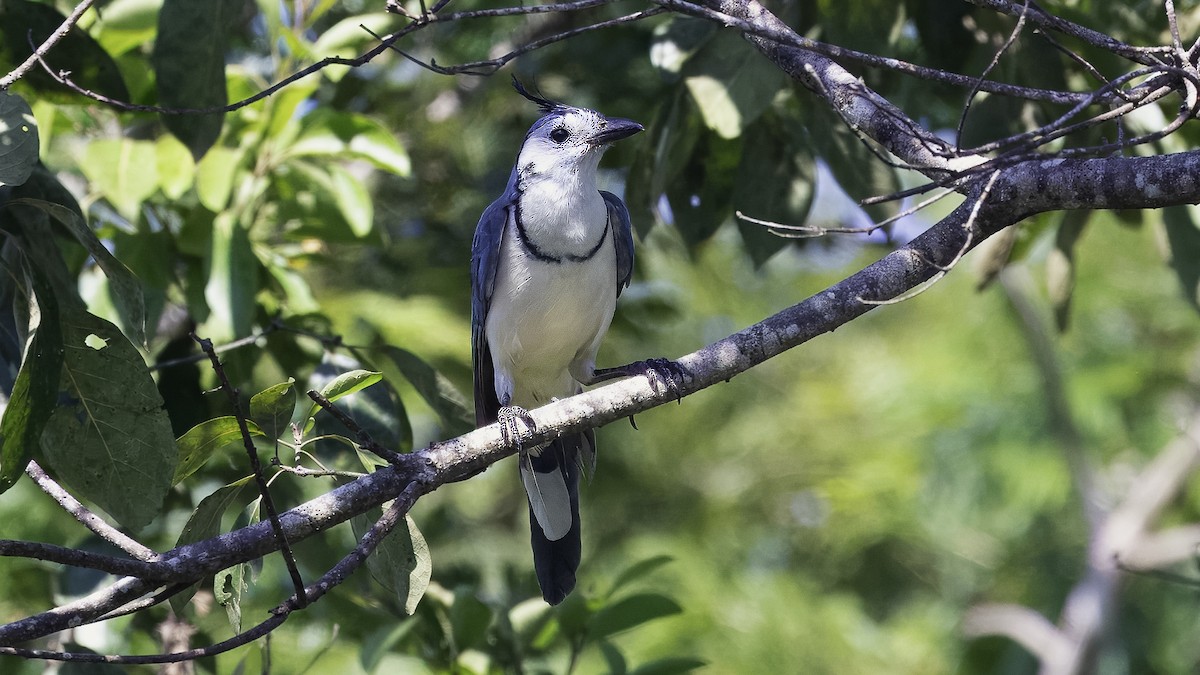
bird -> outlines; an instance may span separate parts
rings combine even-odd
[[[595,469],[595,431],[569,434],[535,447],[521,448],[520,432],[533,426],[526,410],[582,392],[584,386],[608,379],[645,371],[646,361],[610,369],[597,369],[594,360],[613,317],[618,297],[631,281],[634,262],[634,241],[629,211],[619,197],[596,186],[600,159],[611,144],[645,130],[640,123],[557,102],[529,92],[514,76],[513,85],[519,94],[537,105],[541,114],[525,135],[503,194],[482,212],[472,242],[472,345],[476,420],[478,427],[499,422],[507,440],[515,436],[521,478],[528,500],[534,567],[543,598],[550,605],[560,604],[574,588],[581,557],[579,502],[579,477]]]

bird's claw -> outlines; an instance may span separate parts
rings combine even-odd
[[[677,362],[666,358],[657,357],[637,363],[643,368],[643,373],[647,378],[656,392],[664,390],[673,394],[677,402],[681,402],[684,387],[688,381],[692,379],[692,374],[683,366]]]
[[[503,406],[498,410],[497,419],[505,443],[514,446],[518,452],[522,451],[522,445],[532,434],[536,429],[536,425],[529,412],[518,406]]]

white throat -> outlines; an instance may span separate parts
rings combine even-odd
[[[536,248],[553,257],[585,256],[595,248],[603,235],[607,224],[607,209],[597,187],[596,176],[600,152],[595,153],[567,167],[558,164],[543,168],[533,161],[524,165],[518,179],[520,217],[526,238]]]

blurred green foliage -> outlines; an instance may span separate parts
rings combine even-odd
[[[770,672],[1023,673],[1035,665],[1022,649],[1002,639],[964,640],[959,626],[966,609],[981,601],[1022,603],[1054,619],[1083,571],[1088,529],[1020,322],[1001,284],[979,291],[967,264],[922,296],[878,311],[732,381],[638,417],[639,430],[617,423],[601,431],[599,470],[583,495],[584,559],[578,592],[553,611],[539,600],[528,551],[525,500],[510,462],[423,498],[382,558],[256,645],[197,662],[198,672],[565,672],[601,673]],[[253,417],[263,460],[352,473],[372,464],[296,391],[323,387],[389,447],[405,451],[469,428],[469,246],[477,214],[501,191],[533,110],[509,89],[505,78],[442,77],[390,52],[355,70],[334,65],[221,117],[123,112],[85,100],[40,74],[22,80],[0,99],[0,136],[22,139],[0,150],[0,271],[0,391],[16,390],[44,414],[59,378],[20,362],[32,296],[50,317],[54,306],[155,364],[196,354],[188,330],[222,343],[257,336],[222,356]],[[549,97],[646,122],[647,134],[608,153],[605,187],[624,190],[639,234],[637,269],[601,355],[602,365],[687,353],[820,290],[882,254],[884,246],[848,238],[792,244],[732,218],[733,211],[793,223],[849,219],[829,206],[834,181],[856,198],[889,192],[914,180],[883,165],[808,93],[792,87],[739,37],[694,18],[662,17],[553,44],[518,59],[510,70]],[[1111,499],[1175,433],[1176,416],[1195,402],[1197,379],[1195,208],[1169,212],[1038,218],[1021,226],[1010,272],[1038,280],[1037,307],[1071,319],[1056,345],[1070,404],[1101,485]],[[328,55],[353,56],[375,45],[360,23],[382,34],[406,23],[367,0],[223,3],[193,21],[193,2],[111,0],[48,58],[84,87],[138,104],[203,107],[242,99]],[[167,496],[149,507],[109,508],[144,541],[160,551],[260,519],[229,407],[207,366],[190,360],[152,373],[170,420],[141,421],[125,436],[178,437],[179,459],[153,481]],[[981,72],[1014,22],[951,0],[843,3],[802,0],[773,8],[801,32],[836,44],[967,73]],[[1192,673],[1199,662],[1197,601],[1177,584],[1131,576],[1102,659],[1107,672]],[[282,563],[274,556],[224,572],[174,604],[200,646],[229,637],[231,618],[251,626],[292,590]],[[397,45],[417,59],[454,65],[632,9],[609,5],[583,13],[448,22],[416,32]],[[0,558],[0,621],[13,620],[97,588],[104,576],[17,558]],[[110,552],[24,479],[0,496],[2,535]],[[1157,3],[1061,2],[1042,5],[1133,44],[1163,44],[1165,27]],[[882,71],[853,71],[931,129],[954,129],[965,92]],[[1038,87],[1088,86],[1087,76],[1069,59],[1026,34],[1000,63],[997,79]],[[963,144],[986,142],[1062,114],[1048,105],[979,97],[966,121]],[[163,607],[74,632],[70,639],[100,652],[156,653]],[[28,54],[13,36],[55,25],[69,3],[11,0],[0,5],[0,72]],[[305,579],[314,579],[351,548],[367,521],[334,529],[294,546]],[[90,488],[70,473],[90,443],[31,453],[95,505],[130,486]],[[339,481],[279,474],[271,485],[277,504],[290,505],[327,491]],[[0,447],[0,478],[14,478],[29,448]],[[1127,67],[1094,48],[1071,44],[1110,77]],[[1200,501],[1191,493],[1172,508],[1173,522],[1200,518]],[[1154,150],[1194,148],[1196,130],[1188,126]],[[3,673],[40,672],[41,664],[0,657]],[[19,421],[21,433],[55,423],[39,412]],[[34,332],[55,347],[70,339],[39,325]],[[188,45],[158,37],[195,32]],[[287,421],[309,431],[296,445]]]

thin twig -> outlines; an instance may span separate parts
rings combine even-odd
[[[14,83],[25,75],[30,70],[60,41],[66,37],[85,12],[92,6],[95,0],[82,0],[60,26],[37,47],[26,60],[7,75],[0,79],[0,91],[6,90]]]
[[[94,533],[136,559],[147,562],[158,559],[158,553],[138,542],[110,525],[72,496],[55,481],[34,461],[30,461],[25,471],[34,481],[40,489],[52,498],[78,521]]]
[[[145,655],[114,655],[17,648],[9,646],[0,647],[0,654],[36,659],[93,663],[107,663],[127,665],[181,662],[214,656],[248,644],[268,634],[285,622],[292,612],[304,609],[343,582],[366,561],[378,545],[395,527],[427,487],[414,482],[398,497],[360,540],[354,549],[312,585],[300,588],[296,595],[272,609],[269,618],[250,629],[221,642],[204,647],[163,654]]]
[[[463,74],[477,76],[486,76],[495,72],[514,59],[524,54],[557,42],[591,31],[637,21],[664,13],[666,8],[656,7],[561,32],[528,43],[497,58],[481,60],[452,66],[440,66],[432,59],[427,63],[396,47],[392,48],[402,56],[417,65],[433,72],[444,75]]]
[[[876,68],[887,69],[931,81],[966,87],[972,87],[979,83],[977,77],[921,66],[898,59],[870,54],[825,43],[790,32],[777,31],[686,0],[653,0],[656,4],[681,13],[708,19],[779,44],[793,46],[832,58],[845,60]],[[1025,99],[1064,104],[1074,104],[1083,99],[1084,95],[1076,93],[1026,87],[985,80],[979,88],[985,92]]]
[[[897,304],[911,299],[925,292],[939,281],[956,266],[961,259],[973,246],[974,225],[981,208],[989,196],[993,187],[1002,172],[996,169],[973,204],[969,215],[962,226],[966,234],[963,244],[949,263],[943,265],[927,258],[923,259],[926,264],[938,270],[930,279],[908,292],[885,300],[876,300],[859,297],[858,301],[868,305],[886,305]],[[914,250],[914,254],[922,257],[918,251]]]
[[[1001,57],[1015,42],[1023,30],[1030,0],[1025,0],[1022,10],[1013,29],[1006,40],[995,53],[989,63],[979,75],[976,84],[972,86],[967,96],[956,128],[955,145],[960,149],[963,129],[973,101],[985,79],[998,64]]]
[[[377,442],[359,425],[345,413],[338,408],[324,396],[315,390],[310,390],[306,393],[313,401],[336,418],[342,425],[355,434],[361,446],[383,459],[393,466],[406,466],[406,456],[383,447]]]
[[[300,599],[303,600],[303,582],[271,496],[268,485],[239,400],[238,391],[232,386],[210,339],[197,337],[193,333],[192,337],[200,344],[201,348],[208,357],[224,391],[229,399],[253,471],[260,495],[291,579]]]

